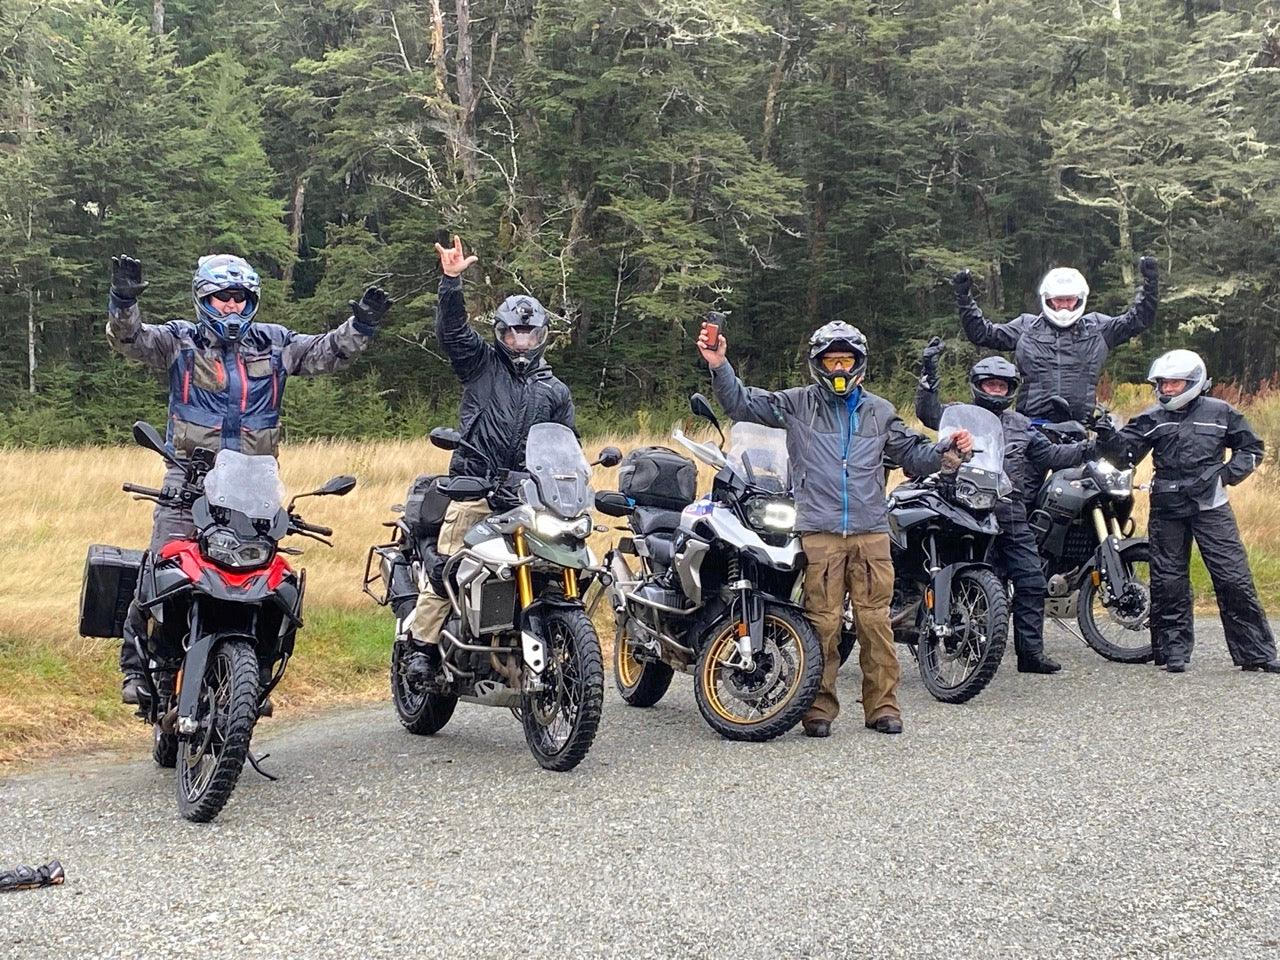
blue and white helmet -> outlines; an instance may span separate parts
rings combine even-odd
[[[228,254],[215,254],[201,257],[192,280],[192,296],[198,322],[221,341],[237,341],[252,321],[260,299],[260,278],[250,265],[240,257]],[[222,316],[208,301],[216,292],[237,289],[246,293],[246,305],[241,313]]]

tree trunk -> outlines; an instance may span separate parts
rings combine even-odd
[[[37,368],[37,328],[35,312],[34,270],[28,262],[18,267],[19,276],[25,276],[27,312],[28,392],[33,395],[37,392],[36,372]],[[20,146],[26,146],[35,128],[34,111],[35,82],[30,76],[21,80],[21,98],[18,128]],[[34,203],[29,201],[25,233],[27,258],[31,257],[31,248],[34,231]]]
[[[806,261],[810,270],[806,295],[805,313],[809,327],[814,328],[820,325],[820,310],[822,306],[820,292],[823,280],[822,262],[827,244],[827,199],[824,182],[819,181],[816,186],[816,194],[814,199],[808,232],[808,247]]]
[[[304,206],[307,177],[299,176],[295,183],[290,228],[291,246],[294,256],[285,266],[283,280],[286,291],[290,290],[292,285],[295,266],[301,255],[301,247],[304,222]]]
[[[1122,187],[1117,184],[1116,187],[1119,200],[1117,222],[1118,226],[1120,263],[1123,281],[1127,289],[1135,285],[1133,248],[1128,200]]]
[[[789,38],[783,36],[779,53],[771,75],[765,98],[761,150],[761,161],[767,161],[771,144],[777,121],[777,101],[786,72],[786,61],[790,46]]]
[[[432,34],[431,55],[434,71],[436,94],[443,101],[448,101],[447,82],[447,66],[445,60],[445,29],[443,15],[439,0],[431,0],[432,16]]]
[[[460,157],[464,178],[469,185],[478,179],[479,167],[476,151],[475,110],[477,103],[474,83],[469,4],[471,0],[456,0],[457,50],[455,60],[455,70],[460,116],[458,130]]]
[[[152,0],[152,14],[151,29],[154,36],[159,37],[163,35],[165,22],[165,7],[164,0]]]

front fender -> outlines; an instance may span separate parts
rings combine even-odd
[[[555,610],[584,610],[582,600],[551,596],[536,598],[533,603],[521,611],[519,619],[524,662],[535,675],[541,675],[545,666],[546,647],[544,639],[546,635],[545,623],[546,615]]]
[[[194,721],[209,656],[216,645],[227,640],[243,640],[256,649],[257,641],[255,637],[243,633],[218,632],[201,635],[188,646],[182,667],[182,687],[179,695],[178,712],[179,719],[185,718]]]
[[[947,624],[950,619],[950,600],[952,583],[957,575],[962,571],[975,568],[990,569],[989,565],[980,561],[966,560],[950,564],[940,569],[934,576],[931,583],[934,599],[930,612],[932,620],[935,624]]]

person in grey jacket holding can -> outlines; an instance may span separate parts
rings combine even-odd
[[[715,396],[730,418],[786,430],[799,532],[808,562],[805,578],[805,610],[823,642],[824,668],[820,690],[802,725],[810,737],[827,737],[840,709],[835,687],[839,663],[838,646],[846,595],[850,598],[858,630],[865,727],[891,735],[903,731],[896,693],[900,672],[889,616],[894,577],[888,532],[884,463],[886,459],[918,476],[957,466],[972,450],[971,436],[963,430],[939,444],[907,428],[889,402],[863,389],[869,350],[863,333],[845,322],[835,321],[820,327],[809,339],[810,385],[774,392],[743,385],[726,359],[727,342],[715,326],[703,325],[697,348],[710,366]]]

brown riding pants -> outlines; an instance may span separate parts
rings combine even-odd
[[[857,629],[859,657],[863,677],[862,686],[864,716],[867,723],[886,715],[901,716],[895,694],[901,673],[890,623],[890,609],[894,578],[888,535],[879,533],[845,535],[809,532],[801,537],[807,560],[804,583],[806,613],[820,637],[824,656],[824,668],[820,690],[804,721],[834,720],[840,711],[835,688],[839,662],[838,648],[846,593],[850,597]]]

